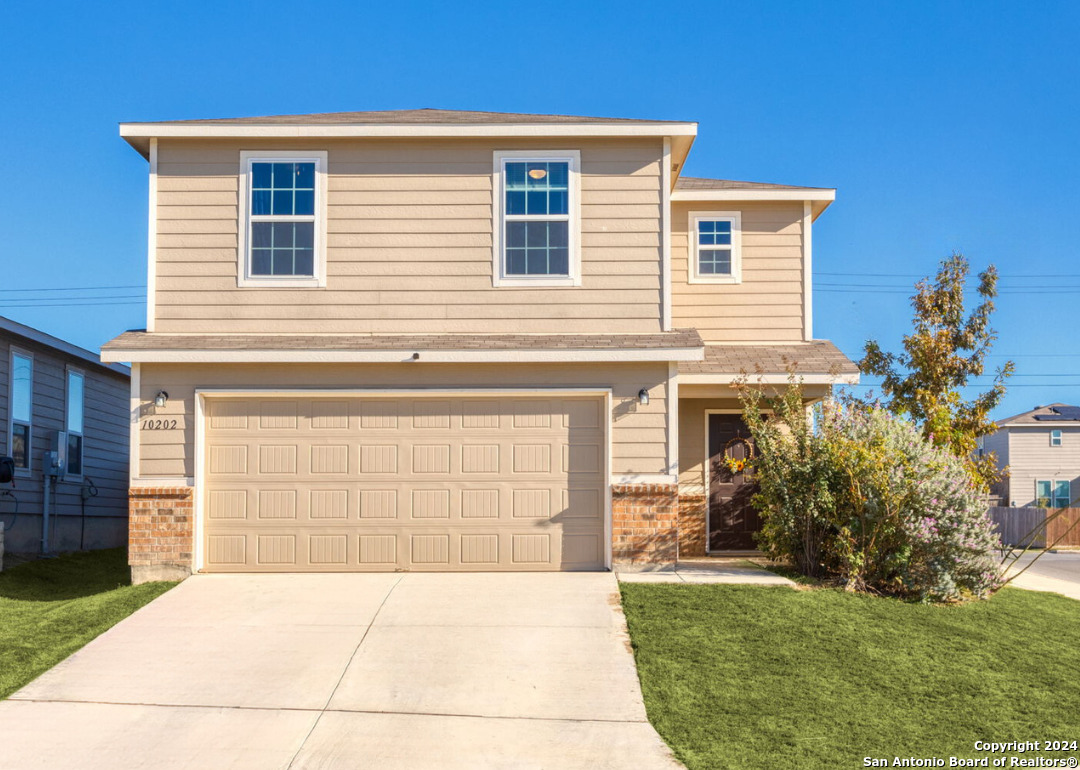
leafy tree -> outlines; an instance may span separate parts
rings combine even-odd
[[[868,341],[859,367],[863,373],[883,377],[881,389],[885,397],[884,405],[895,414],[909,417],[934,444],[947,449],[966,462],[973,479],[988,488],[999,476],[992,456],[974,457],[978,439],[994,432],[997,427],[988,415],[1000,402],[1005,392],[1005,382],[1015,369],[1011,360],[996,370],[994,382],[990,389],[969,400],[962,397],[961,390],[974,377],[984,375],[986,356],[996,338],[996,332],[989,326],[997,292],[997,269],[992,265],[978,275],[977,292],[982,301],[969,315],[965,310],[964,292],[970,268],[963,254],[956,253],[941,262],[935,280],[924,279],[915,284],[913,331],[902,339],[904,353],[884,352],[875,340]]]

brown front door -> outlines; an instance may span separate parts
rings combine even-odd
[[[739,414],[708,414],[709,475],[709,551],[738,550],[754,550],[757,546],[752,535],[762,526],[758,514],[751,504],[751,498],[757,489],[751,468],[734,473],[725,461],[725,453],[735,459],[745,459],[747,452],[746,444],[732,439],[742,438],[751,442],[750,433]]]

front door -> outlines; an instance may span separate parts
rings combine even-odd
[[[738,461],[749,460],[753,439],[739,414],[708,414],[709,476],[709,548],[711,552],[729,550],[753,550],[757,547],[753,534],[760,529],[761,523],[757,512],[751,504],[751,497],[757,491],[751,464],[740,470]]]

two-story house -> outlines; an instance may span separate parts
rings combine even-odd
[[[135,580],[198,571],[492,570],[598,570],[620,561],[662,562],[718,550],[750,548],[756,520],[747,501],[745,473],[731,473],[724,453],[747,453],[733,381],[740,377],[781,386],[797,370],[811,399],[857,377],[855,366],[827,341],[813,339],[811,300],[812,225],[834,198],[834,190],[683,177],[682,172],[697,131],[696,123],[543,115],[414,110],[122,124],[121,135],[150,162],[147,330],[127,332],[104,346],[104,359],[132,363],[131,558]]]
[[[981,451],[994,453],[999,470],[1006,471],[1008,475],[996,484],[993,491],[1004,501],[1004,505],[1015,507],[1071,507],[1080,486],[1080,407],[1055,403],[1045,406],[1039,406],[1027,412],[997,421],[998,430],[982,440]]]

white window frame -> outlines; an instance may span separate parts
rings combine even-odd
[[[688,282],[692,284],[741,284],[742,254],[742,228],[740,211],[690,211],[688,217],[688,238],[689,242],[688,257],[689,263]],[[698,223],[702,221],[729,221],[732,225],[731,259],[732,271],[730,275],[705,274],[699,273],[699,250]]]
[[[9,455],[13,457],[13,429],[16,422],[27,425],[27,467],[23,468],[16,466],[14,471],[16,476],[27,477],[32,475],[33,465],[33,443],[34,433],[33,429],[34,405],[34,381],[35,361],[33,353],[11,345],[9,353],[8,413],[7,449]],[[30,400],[29,421],[16,420],[13,411],[13,398],[15,383],[15,372],[14,359],[16,355],[29,359],[30,363]]]
[[[1066,483],[1068,490],[1068,498],[1067,503],[1071,504],[1072,501],[1071,490],[1072,481],[1070,479],[1044,478],[1037,478],[1035,481],[1035,493],[1034,498],[1035,506],[1039,507],[1040,496],[1039,495],[1039,483],[1050,483],[1050,497],[1049,495],[1050,508],[1058,508],[1053,504],[1057,501],[1055,492],[1056,488],[1059,483]]]
[[[239,288],[324,288],[326,284],[327,184],[328,151],[297,150],[283,151],[240,151],[239,192],[239,225],[237,275]],[[252,164],[256,162],[280,162],[315,163],[315,195],[314,216],[279,216],[267,217],[272,221],[314,221],[313,277],[284,276],[252,276],[250,270],[249,243],[252,217],[250,210],[251,191],[250,186]]]
[[[76,435],[80,437],[80,472],[76,474],[66,473],[67,480],[81,481],[85,474],[85,441],[86,413],[86,392],[87,378],[84,370],[67,365],[65,375],[65,394],[64,431],[67,436]],[[70,427],[70,392],[71,380],[73,376],[81,377],[82,381],[82,425],[80,431],[73,431]],[[70,467],[70,452],[68,458],[68,467]]]
[[[1061,429],[1052,429],[1050,432],[1050,438],[1049,445],[1052,447],[1061,447],[1062,445],[1063,434]]]
[[[492,274],[494,287],[536,288],[541,287],[578,287],[582,286],[580,242],[581,227],[580,180],[580,150],[500,150],[494,152],[492,185],[493,195],[493,231]],[[519,162],[524,161],[550,162],[557,161],[568,162],[568,276],[543,275],[533,276],[507,276],[503,244],[505,228],[504,202],[505,198],[505,166],[507,162]]]

